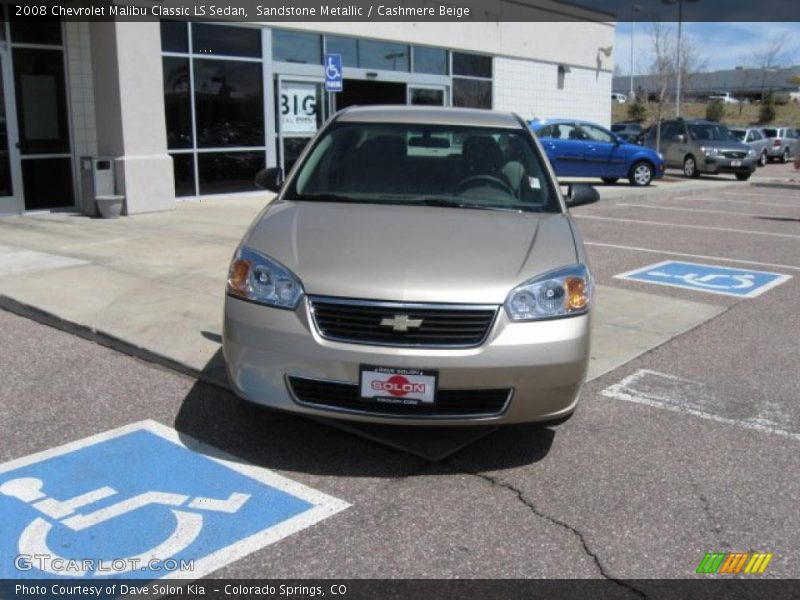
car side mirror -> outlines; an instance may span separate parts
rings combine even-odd
[[[280,191],[284,181],[283,170],[279,167],[271,167],[269,168],[263,169],[256,174],[254,182],[257,188],[271,191],[276,193]]]
[[[597,202],[600,198],[599,192],[592,186],[588,184],[575,183],[569,185],[567,194],[565,198],[566,205],[570,208]]]
[[[672,140],[675,142],[680,143],[684,143],[685,141],[685,136],[682,134],[678,134],[674,136],[673,136]]]

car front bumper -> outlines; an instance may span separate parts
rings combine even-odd
[[[575,408],[587,371],[590,340],[590,314],[528,323],[511,322],[501,307],[486,339],[480,347],[451,349],[389,347],[337,342],[323,339],[315,327],[305,297],[294,311],[276,309],[229,297],[225,300],[223,346],[229,379],[235,392],[246,400],[274,408],[314,416],[380,423],[419,425],[474,425],[480,423],[505,424],[553,420],[570,414]],[[509,390],[509,399],[500,411],[493,414],[459,416],[430,414],[385,415],[373,413],[376,404],[361,400],[358,409],[322,406],[299,399],[288,385],[289,377],[354,386],[358,384],[361,365],[438,371],[438,390]]]
[[[700,165],[700,170],[705,173],[713,174],[726,173],[753,173],[757,167],[757,158],[750,158],[736,159],[721,157],[705,157],[704,164]]]

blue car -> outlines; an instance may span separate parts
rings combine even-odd
[[[530,121],[529,125],[539,139],[558,177],[597,177],[609,184],[615,183],[619,178],[627,178],[633,186],[647,186],[656,178],[660,178],[664,175],[665,164],[662,156],[650,148],[629,143],[615,134],[594,123],[569,119],[549,119],[545,120]]]

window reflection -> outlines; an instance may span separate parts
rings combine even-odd
[[[409,46],[400,44],[368,40],[359,40],[359,63],[361,68],[400,71],[409,71],[410,60],[409,55]]]
[[[163,57],[163,78],[168,148],[190,148],[192,144],[192,137],[189,76],[189,58]]]
[[[262,57],[261,44],[261,31],[255,28],[236,27],[193,23],[192,28],[192,39],[193,53],[258,58]]]
[[[308,33],[279,30],[272,30],[272,42],[273,60],[288,62],[308,64],[322,64],[322,39],[320,35]]]
[[[414,56],[413,67],[414,72],[418,73],[422,73],[446,75],[448,73],[447,56],[447,51],[443,49],[422,47],[413,47]]]
[[[199,187],[200,194],[215,194],[252,191],[257,189],[254,183],[255,174],[265,167],[265,156],[263,151],[255,152],[198,153]]]
[[[264,146],[263,82],[261,64],[235,61],[194,59],[194,88],[198,143],[198,147],[257,146]]]

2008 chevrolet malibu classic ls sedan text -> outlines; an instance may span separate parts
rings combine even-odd
[[[512,114],[463,109],[416,107],[363,107],[339,112],[313,139],[284,183],[279,169],[269,169],[258,175],[263,186],[280,192],[248,229],[230,265],[225,305],[223,347],[229,376],[237,395],[255,403],[304,414],[383,423],[442,425],[544,421],[566,418],[575,408],[587,369],[593,284],[582,242],[566,206],[593,202],[599,197],[592,187],[575,185],[564,199],[540,146],[524,121]]]

